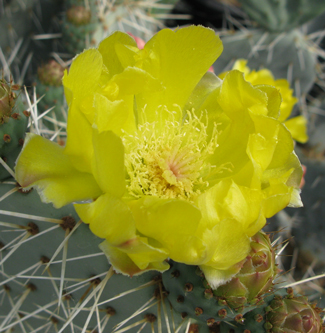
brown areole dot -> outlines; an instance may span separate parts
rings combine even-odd
[[[218,316],[222,318],[225,318],[227,315],[227,310],[225,309],[220,309],[218,312]]]
[[[155,315],[153,314],[146,314],[144,317],[146,321],[150,323],[154,323],[156,320],[157,319]]]
[[[36,291],[37,289],[37,288],[34,284],[30,283],[26,285],[26,288],[31,290],[32,291]]]
[[[208,319],[207,320],[207,326],[211,327],[215,322],[215,319],[214,318],[210,318]]]
[[[189,315],[185,312],[182,312],[181,315],[182,320],[183,319],[187,317]]]
[[[62,293],[63,297],[61,298],[66,301],[72,300],[73,296],[72,298],[72,294],[66,292],[66,290],[63,290]]]
[[[261,314],[257,314],[254,318],[257,323],[259,323],[263,321],[263,316]]]
[[[191,324],[189,328],[188,333],[199,333],[199,328],[198,324]]]
[[[110,316],[112,316],[116,314],[116,310],[112,307],[107,307],[106,310],[106,314]]]
[[[50,262],[50,259],[48,257],[44,256],[42,256],[40,260],[42,264],[46,264]]]
[[[20,119],[20,117],[19,113],[13,113],[11,116],[13,119],[18,120]]]
[[[97,286],[101,283],[101,279],[97,277],[97,278],[92,279],[92,280],[89,282],[95,286]]]
[[[237,314],[234,319],[235,319],[236,322],[242,324],[244,324],[244,320],[245,320],[242,314]]]
[[[212,289],[205,289],[204,293],[204,297],[207,299],[212,299],[214,295],[213,296],[213,292]]]
[[[171,274],[172,277],[177,278],[181,275],[180,274],[179,270],[174,270]]]
[[[11,289],[6,283],[3,287],[5,291],[10,292],[11,290]]]
[[[75,227],[76,223],[75,219],[71,216],[66,216],[62,218],[62,223],[59,225],[61,226],[63,230],[67,230],[67,229],[71,231],[74,227]]]
[[[195,310],[195,315],[198,316],[202,315],[203,313],[203,309],[199,307],[196,307]]]
[[[193,291],[194,287],[192,283],[186,283],[185,286],[185,288],[184,288],[186,292],[190,292]]]
[[[29,222],[28,225],[27,231],[32,235],[35,235],[39,233],[39,229],[37,225],[33,222]]]
[[[4,134],[3,139],[6,143],[10,143],[11,139],[10,135],[8,134]]]
[[[184,301],[184,296],[180,295],[179,295],[176,300],[178,303],[183,303]]]

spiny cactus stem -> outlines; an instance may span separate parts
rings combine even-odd
[[[31,271],[40,267],[41,267],[42,263],[42,261],[40,261],[38,262],[24,270],[13,276],[12,276],[6,280],[2,281],[0,284],[1,287],[3,285],[5,289],[7,283],[8,283],[13,280],[17,278],[18,274],[19,276],[23,275],[29,271]],[[17,282],[16,280],[15,282]]]
[[[27,314],[22,318],[21,318],[18,320],[11,323],[4,327],[0,327],[1,330],[2,328],[2,331],[5,331],[10,329],[16,325],[18,325],[24,321],[28,319],[36,316],[43,311],[57,304],[57,300],[54,301],[49,303],[42,307],[40,307],[36,310],[33,312]],[[30,290],[27,290],[25,291],[29,293]],[[8,315],[6,318],[10,318]]]
[[[66,262],[67,248],[68,240],[81,224],[82,223],[81,219],[70,232],[70,230],[68,227],[66,230],[64,239],[62,242],[58,247],[50,260],[47,264],[43,272],[44,273],[46,269],[50,266],[52,262],[56,257],[63,247],[62,269],[63,270],[65,271]],[[62,280],[62,270],[61,272],[61,282],[62,288],[61,293],[63,289],[63,284],[64,280]],[[60,225],[65,222],[61,220],[60,221]]]
[[[15,301],[15,303],[10,312],[6,317],[2,323],[0,327],[0,331],[1,329],[5,330],[4,327],[6,324],[13,316],[19,309],[29,294],[31,292],[36,290],[36,287],[33,285],[31,284],[26,286],[27,289],[26,289],[17,301]]]
[[[83,328],[82,333],[85,332],[86,329],[91,319],[92,315],[94,312],[96,310],[99,299],[108,281],[114,274],[112,267],[111,267],[104,279],[103,281],[97,278],[92,280],[91,285],[91,286],[94,289],[99,286],[100,286],[100,288],[97,295],[96,294],[95,300],[92,306],[86,321]],[[81,298],[80,301],[78,302],[81,302]]]
[[[108,271],[105,278],[101,281],[85,299],[80,305],[75,307],[74,310],[70,313],[70,317],[69,318],[64,324],[58,332],[59,333],[63,332],[64,330],[72,321],[81,310],[83,308],[84,308],[91,298],[92,299],[101,289],[101,292],[104,288],[108,280],[113,276],[114,272],[112,266],[111,267]],[[96,298],[96,306],[98,303],[99,296],[97,300]]]
[[[98,306],[104,305],[112,301],[127,295],[129,294],[140,290],[154,285],[158,283],[157,281],[153,280],[146,283],[135,288],[131,289],[119,294],[116,296],[106,300],[98,304]]]

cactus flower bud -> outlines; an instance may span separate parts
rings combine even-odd
[[[214,290],[212,291],[217,298],[225,301],[228,306],[238,311],[243,308],[248,304],[258,304],[263,295],[271,290],[273,286],[273,281],[278,271],[278,270],[275,264],[275,252],[271,245],[268,235],[262,232],[259,232],[252,237],[250,245],[251,249],[240,270],[230,281]]]
[[[39,81],[43,84],[57,87],[62,86],[62,80],[64,72],[64,67],[54,60],[50,60],[46,63],[37,68],[38,77]]]
[[[66,13],[67,19],[68,21],[77,26],[88,24],[91,22],[91,11],[83,6],[73,6],[69,8]]]
[[[271,302],[266,315],[266,323],[270,328],[266,330],[269,333],[288,332],[297,333],[319,333],[323,332],[322,320],[319,315],[320,310],[309,303],[307,297],[301,296],[294,296],[293,294],[289,294],[282,298],[275,299]]]

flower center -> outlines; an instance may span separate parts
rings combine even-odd
[[[136,135],[127,135],[123,138],[126,151],[127,188],[130,195],[137,198],[147,195],[157,196],[163,198],[181,198],[192,201],[194,197],[200,194],[203,188],[207,188],[209,184],[204,178],[209,172],[211,167],[207,160],[208,156],[214,153],[217,144],[216,125],[210,139],[207,133],[207,121],[202,115],[199,119],[193,112],[188,112],[187,120],[182,123],[174,119],[170,120],[166,120],[164,124],[156,122],[142,124],[138,129]]]

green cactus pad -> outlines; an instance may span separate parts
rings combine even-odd
[[[325,2],[317,0],[263,0],[238,0],[245,12],[249,17],[267,30],[273,32],[278,32],[287,31],[303,24],[321,14],[325,9]]]

